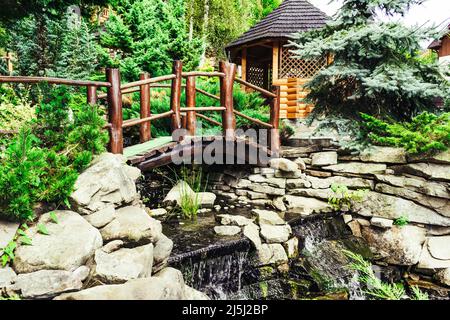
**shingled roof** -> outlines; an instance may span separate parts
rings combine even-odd
[[[277,9],[273,11],[266,17],[246,32],[236,40],[230,43],[227,47],[228,48],[237,46],[254,41],[266,38],[287,38],[293,33],[319,28],[324,26],[329,17],[323,12],[307,1],[305,0],[284,0]]]

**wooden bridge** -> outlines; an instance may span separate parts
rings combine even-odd
[[[44,83],[86,87],[87,93],[87,102],[93,105],[97,104],[99,99],[106,99],[108,110],[108,122],[107,127],[110,133],[109,152],[124,154],[132,164],[137,166],[142,170],[146,170],[171,163],[174,156],[180,149],[184,150],[184,155],[191,159],[213,142],[224,143],[223,156],[227,158],[231,144],[233,157],[238,158],[238,163],[265,164],[255,158],[255,150],[259,153],[264,153],[266,157],[278,154],[280,146],[279,131],[280,94],[279,87],[274,87],[273,93],[236,77],[236,65],[228,62],[219,62],[219,72],[182,72],[182,61],[174,61],[172,74],[152,78],[148,73],[142,73],[138,81],[122,84],[120,78],[120,71],[114,68],[106,69],[106,82],[59,79],[61,78],[0,76],[0,83]],[[233,86],[235,82],[258,92],[264,97],[270,101],[270,122],[266,123],[235,110],[233,103]],[[242,117],[264,128],[269,129],[269,139],[264,143],[237,136],[236,131],[236,116]],[[150,88],[170,88],[170,110],[159,114],[152,114]],[[140,118],[123,120],[122,95],[140,91]],[[172,137],[151,138],[151,122],[164,118],[170,118]],[[218,77],[220,84],[220,96],[216,96],[196,87],[196,77]],[[195,136],[197,117],[222,128],[222,136]],[[124,148],[123,129],[133,126],[140,126],[140,143]],[[220,106],[196,106],[196,93],[205,95],[220,102]],[[203,114],[203,112],[221,112],[221,123]],[[181,107],[181,93],[184,88],[186,95],[186,107]],[[237,152],[238,144],[246,146],[244,154]],[[181,135],[175,135],[178,129],[185,129]],[[103,87],[107,90],[106,94],[97,92]],[[195,147],[201,142],[201,149]]]

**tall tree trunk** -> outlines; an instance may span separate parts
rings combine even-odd
[[[202,29],[203,43],[202,53],[200,59],[200,66],[201,66],[205,63],[205,59],[207,43],[208,39],[207,38],[207,32],[209,20],[210,0],[205,0],[204,3],[204,20]]]
[[[188,37],[189,41],[192,41],[193,39],[194,20],[194,1],[196,0],[192,0],[190,1],[189,12],[190,17],[189,20],[189,33]]]

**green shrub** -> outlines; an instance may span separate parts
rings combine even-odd
[[[334,210],[339,211],[346,211],[350,210],[354,202],[359,202],[363,201],[368,192],[368,189],[364,189],[352,191],[349,190],[347,186],[336,184],[332,184],[330,188],[333,193],[328,199],[328,203],[332,206]]]
[[[36,118],[29,122],[12,141],[0,157],[0,215],[8,219],[21,221],[34,219],[33,209],[37,202],[43,201],[58,206],[64,203],[68,204],[67,200],[71,193],[79,172],[89,164],[93,155],[104,151],[109,135],[103,130],[104,122],[97,107],[86,105],[82,106],[74,102],[74,97],[65,88],[59,88],[47,96],[36,109]]]
[[[450,146],[450,112],[445,113],[438,115],[432,113],[424,112],[415,117],[409,122],[387,122],[366,114],[360,114],[365,121],[364,126],[368,133],[368,137],[372,142],[376,144],[394,146],[403,148],[408,152],[412,154],[435,153],[441,151],[446,151]]]

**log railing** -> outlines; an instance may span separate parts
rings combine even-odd
[[[88,81],[41,77],[22,77],[0,76],[0,83],[45,83],[61,85],[80,86],[86,87],[87,102],[92,105],[97,104],[98,99],[107,98],[109,122],[106,127],[110,133],[110,141],[109,148],[112,153],[123,153],[123,129],[136,125],[140,125],[140,143],[151,140],[151,122],[163,118],[171,118],[171,132],[184,127],[189,135],[195,135],[197,117],[218,126],[222,126],[225,139],[235,139],[236,121],[236,116],[242,117],[260,126],[270,129],[270,141],[272,151],[278,151],[280,146],[278,129],[279,125],[279,87],[274,87],[274,92],[263,89],[236,77],[236,65],[228,62],[220,62],[218,72],[182,72],[182,61],[174,61],[173,65],[172,74],[150,78],[149,73],[141,73],[139,81],[121,84],[120,73],[118,69],[106,69],[106,81]],[[271,101],[270,116],[270,122],[266,123],[235,110],[233,103],[233,86],[235,82],[248,87],[258,92]],[[170,110],[159,114],[151,114],[151,97],[150,88],[165,88],[170,89]],[[140,118],[123,121],[122,95],[135,92],[140,92]],[[196,77],[218,77],[220,84],[220,97],[196,87]],[[196,106],[196,93],[202,94],[210,98],[220,101],[220,106]],[[221,122],[206,116],[201,112],[221,112]],[[181,92],[185,88],[186,98],[186,106],[181,108]],[[106,93],[98,94],[97,89],[103,87],[107,89]],[[170,81],[170,84],[160,82]]]

